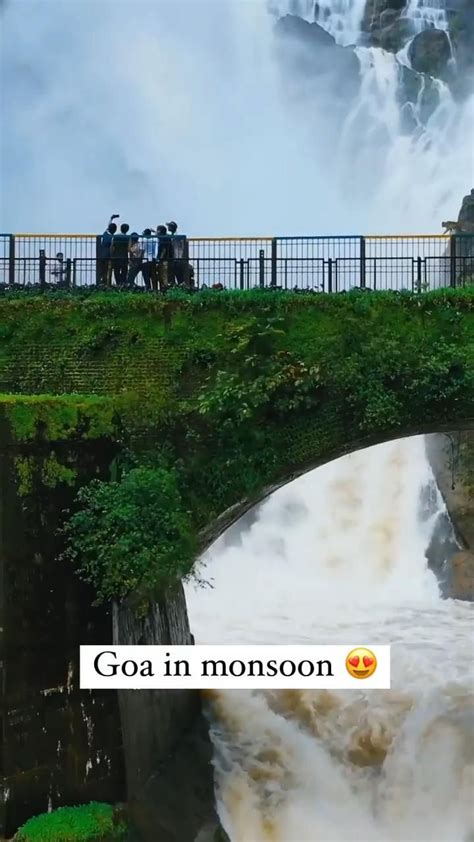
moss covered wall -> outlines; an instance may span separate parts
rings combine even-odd
[[[0,827],[7,836],[32,815],[62,804],[82,802],[95,798],[117,800],[124,796],[124,784],[120,726],[116,694],[79,691],[78,643],[112,641],[110,611],[105,607],[93,608],[94,592],[71,573],[69,565],[60,559],[62,540],[59,531],[64,509],[70,505],[77,486],[95,476],[106,476],[114,451],[107,439],[72,444],[20,443],[11,438],[5,416],[0,405],[0,533],[2,660],[1,704],[2,722],[2,770],[4,793],[0,818]]]
[[[23,295],[0,299],[0,389],[13,434],[21,440],[37,435],[47,440],[109,434],[136,450],[157,449],[168,464],[178,461],[196,527],[209,527],[228,506],[260,497],[264,489],[345,451],[396,436],[471,424],[474,413],[474,288],[421,295],[353,293],[339,296],[303,295],[263,291],[244,293],[203,293],[188,297],[163,297],[127,294]]]

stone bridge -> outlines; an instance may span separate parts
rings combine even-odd
[[[107,293],[6,294],[0,301],[0,549],[3,588],[1,602],[4,643],[2,695],[5,784],[4,823],[8,834],[32,814],[66,803],[125,798],[122,733],[115,694],[79,691],[78,644],[110,642],[113,636],[110,605],[94,605],[95,593],[61,556],[64,546],[63,526],[78,488],[94,478],[122,480],[133,459],[171,472],[198,553],[243,512],[274,489],[306,471],[357,448],[408,435],[474,427],[474,288],[424,294],[356,292],[334,296],[258,291],[246,293],[204,292],[189,297]],[[176,723],[162,699],[161,716],[168,715],[168,736],[158,744],[163,758],[175,744],[189,710],[184,705]],[[126,774],[129,794],[144,785],[156,756]],[[150,736],[142,729],[134,747],[145,755]],[[161,579],[162,591],[147,594],[162,606],[166,592]],[[125,754],[130,757],[130,741],[125,733]]]

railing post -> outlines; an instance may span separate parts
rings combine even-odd
[[[259,252],[259,285],[262,289],[265,285],[265,253],[262,248]]]
[[[68,288],[71,286],[71,280],[72,262],[70,258],[69,257],[66,261],[66,271],[65,276],[66,284]]]
[[[240,289],[244,291],[244,260],[242,257],[239,262],[239,266],[240,284]]]
[[[41,291],[44,291],[46,284],[46,255],[44,249],[40,249],[39,254],[39,282]]]
[[[101,244],[102,238],[100,234],[96,238],[96,257],[95,261],[96,265],[96,286],[100,285],[101,278],[100,263]]]
[[[456,287],[456,265],[457,261],[456,258],[457,244],[457,240],[456,235],[452,235],[450,239],[450,287]]]
[[[273,238],[271,244],[271,286],[274,287],[277,285],[277,238]]]
[[[9,285],[13,286],[15,283],[15,236],[12,234],[10,234],[9,239],[9,264],[8,271]]]
[[[416,289],[417,293],[421,293],[422,289],[422,260],[421,256],[417,256],[417,262],[416,285]]]
[[[365,288],[366,284],[366,242],[365,237],[361,236],[360,239],[360,284],[361,288]]]
[[[328,262],[328,293],[332,293],[333,291],[333,259],[329,257]]]

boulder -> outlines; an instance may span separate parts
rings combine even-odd
[[[458,220],[462,227],[463,223],[474,224],[474,189],[471,189],[470,193],[463,198],[462,205],[459,213]]]
[[[433,29],[427,29],[416,35],[409,47],[409,58],[413,69],[419,72],[442,79],[447,79],[449,75],[448,70],[448,63],[451,57],[451,48],[449,38],[445,31]]]
[[[379,24],[382,29],[392,25],[398,20],[400,16],[398,11],[394,9],[387,9],[382,12],[379,18]]]
[[[454,599],[474,601],[474,552],[466,550],[457,553],[451,560],[452,572],[451,582],[449,596]]]
[[[381,27],[373,31],[372,36],[373,44],[387,51],[396,53],[404,46],[414,33],[412,21],[405,18],[398,17],[392,21],[389,25],[381,25]],[[381,24],[383,24],[383,16],[381,16]]]

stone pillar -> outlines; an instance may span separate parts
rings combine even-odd
[[[142,842],[193,842],[205,826],[215,829],[219,827],[214,808],[214,792],[212,754],[207,722],[202,713],[200,695],[196,690],[119,690],[120,708],[127,775],[127,798],[130,816]],[[149,607],[145,615],[136,612],[131,604],[114,605],[113,644],[158,645],[192,645],[194,641],[191,635],[183,586],[180,582]]]
[[[3,672],[1,686],[2,708],[2,743],[4,800],[0,834],[10,836],[28,817],[65,804],[73,805],[93,800],[120,801],[124,795],[122,752],[117,695],[111,692],[79,690],[78,658],[80,643],[108,643],[113,638],[110,611],[92,607],[94,595],[65,561],[61,561],[62,539],[58,533],[63,511],[71,502],[77,485],[108,469],[112,456],[110,444],[102,442],[51,446],[45,442],[16,445],[0,418],[0,601]]]

